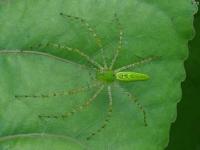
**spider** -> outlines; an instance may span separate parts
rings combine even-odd
[[[116,14],[114,16],[116,22],[119,30],[118,44],[110,64],[107,63],[105,58],[104,49],[101,39],[96,32],[88,22],[84,19],[80,17],[73,16],[60,13],[60,15],[66,19],[70,19],[74,21],[80,22],[92,36],[95,40],[97,46],[99,47],[103,64],[101,64],[96,61],[85,53],[79,49],[61,45],[53,43],[48,43],[46,46],[51,48],[60,49],[78,54],[79,56],[88,61],[91,65],[93,65],[96,72],[96,80],[99,81],[97,84],[95,84],[79,88],[72,89],[66,92],[56,92],[48,94],[34,95],[15,95],[15,98],[37,98],[54,97],[64,95],[70,95],[75,94],[79,92],[85,91],[94,87],[99,87],[94,94],[82,104],[74,108],[72,111],[64,113],[61,115],[39,115],[38,118],[53,118],[57,119],[61,118],[64,119],[75,114],[77,112],[79,112],[91,105],[92,103],[102,91],[106,88],[109,102],[108,105],[107,113],[104,120],[99,128],[95,131],[88,135],[86,139],[89,140],[95,135],[100,132],[107,126],[111,118],[113,110],[112,83],[117,81],[126,82],[140,81],[149,79],[149,76],[146,74],[129,71],[125,70],[132,69],[139,65],[143,64],[148,63],[157,58],[158,57],[148,57],[141,60],[137,62],[130,64],[124,66],[119,68],[113,68],[117,60],[123,45],[122,43],[124,34],[122,26]],[[144,126],[147,126],[146,112],[142,105],[137,101],[131,93],[127,93],[130,99],[132,99],[143,115]]]

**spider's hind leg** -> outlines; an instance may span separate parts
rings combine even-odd
[[[148,57],[147,57],[135,62],[136,63],[129,64],[121,67],[114,70],[115,73],[129,69],[132,69],[140,65],[149,63],[153,61],[154,60],[156,60],[160,58],[160,56],[150,56]]]
[[[128,95],[126,96],[128,96],[130,101],[135,103],[139,110],[142,112],[143,116],[143,122],[145,127],[148,126],[146,112],[143,106],[142,105],[135,96],[134,96],[129,92],[123,92]]]

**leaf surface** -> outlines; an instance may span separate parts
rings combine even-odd
[[[155,0],[147,1],[128,0],[123,2],[119,0],[108,1],[104,0],[66,1],[59,0],[55,1],[51,0],[16,0],[11,2],[3,0],[0,4],[0,46],[1,50],[0,55],[0,85],[0,136],[0,149],[34,149],[36,144],[39,149],[49,150],[54,149],[91,149],[100,150],[104,149],[127,150],[133,149],[142,150],[160,150],[165,148],[168,142],[170,124],[176,119],[176,106],[181,97],[181,82],[186,78],[183,64],[188,52],[187,41],[193,37],[193,15],[196,10],[196,5],[192,4],[190,0],[170,1]],[[125,70],[144,73],[150,76],[149,81],[125,82],[116,81],[109,85],[96,80],[97,67],[104,65],[102,54],[102,48],[107,65],[111,65],[120,43],[121,38],[122,46],[113,68],[117,69],[130,64],[140,64]],[[111,118],[107,121],[107,110],[111,100],[113,105]],[[78,17],[80,18],[62,17],[60,13]],[[71,115],[66,118],[62,116],[67,112]],[[90,101],[94,97],[90,105],[84,102]],[[111,86],[111,94],[107,91]],[[62,46],[68,47],[65,51]],[[145,59],[153,61],[141,61]]]
[[[178,117],[176,121],[172,126],[172,128],[170,132],[170,142],[168,146],[167,150],[180,149],[200,149],[199,140],[200,130],[199,128],[200,124],[200,120],[198,119],[200,115],[199,107],[200,103],[199,98],[198,100],[200,88],[200,82],[199,78],[200,74],[199,65],[200,67],[200,61],[199,59],[200,53],[199,49],[200,45],[200,11],[197,11],[199,12],[195,15],[194,24],[196,30],[196,34],[194,39],[189,43],[189,57],[185,63],[187,77],[183,84],[182,83],[183,95],[182,100],[178,106]],[[198,10],[200,7],[200,5],[198,5]],[[187,122],[187,124],[184,123]],[[185,141],[184,143],[182,142]]]

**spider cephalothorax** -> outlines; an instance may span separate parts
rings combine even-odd
[[[114,81],[115,79],[115,75],[114,71],[110,70],[99,70],[101,71],[97,71],[96,75],[96,79],[103,82],[110,83]]]

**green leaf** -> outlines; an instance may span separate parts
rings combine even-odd
[[[0,149],[49,149],[91,149],[100,150],[104,149],[127,150],[133,149],[142,150],[153,150],[164,149],[168,142],[170,124],[176,119],[176,106],[181,97],[181,83],[185,78],[183,62],[187,57],[187,41],[193,37],[193,15],[196,10],[196,5],[189,0],[173,1],[151,0],[145,1],[127,0],[123,2],[119,0],[84,0],[67,1],[57,0],[16,0],[11,2],[7,1],[0,2],[0,46],[1,50],[0,55],[0,85]],[[132,71],[146,74],[151,77],[148,81],[128,82],[116,81],[109,83],[95,79],[101,66],[105,69],[104,61],[111,66],[114,56],[118,56],[112,70],[121,71]],[[123,67],[132,63],[127,69]]]
[[[199,50],[200,46],[200,11],[197,11],[199,12],[195,15],[194,24],[196,31],[196,35],[194,39],[189,43],[189,57],[185,64],[186,68],[187,77],[185,81],[182,86],[183,90],[183,97],[181,102],[178,106],[178,117],[175,123],[174,123],[170,132],[170,142],[167,150],[182,149],[188,150],[192,149],[196,149],[196,150],[200,149],[199,139],[200,131],[200,122],[199,118],[200,114],[199,107],[200,103],[199,99],[200,83],[200,72],[199,68],[200,64],[200,58],[199,60],[200,52]],[[200,5],[197,6],[200,8]]]

